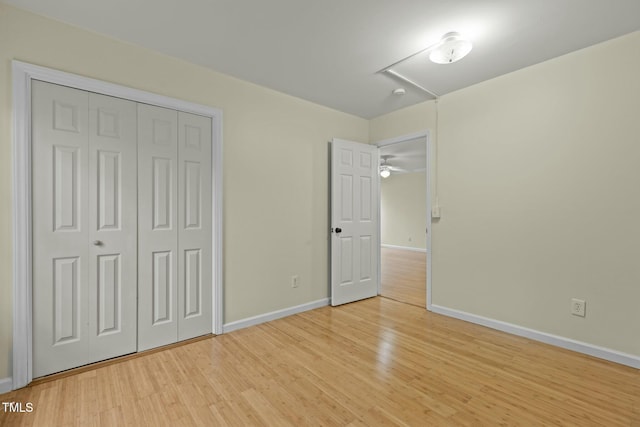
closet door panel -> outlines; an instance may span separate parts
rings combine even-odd
[[[32,137],[33,279],[33,378],[88,364],[89,332],[89,274],[88,243],[89,231],[88,200],[88,92],[42,82],[34,81],[32,85]]]
[[[179,244],[178,279],[178,340],[184,340],[212,332],[212,269],[212,234],[211,223],[212,219],[211,150],[212,122],[209,118],[183,112],[178,112],[178,157],[179,161],[178,172],[179,206],[178,217],[179,231],[178,240]]]
[[[178,146],[178,111],[138,103],[138,274],[138,351],[144,350],[176,342],[178,334]]]
[[[89,188],[89,242],[90,276],[93,282],[89,296],[90,318],[90,358],[92,362],[135,352],[137,347],[137,135],[137,107],[135,102],[92,93],[89,96],[89,161],[90,165]]]

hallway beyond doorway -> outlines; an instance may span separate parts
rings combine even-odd
[[[401,249],[381,247],[381,291],[380,295],[397,301],[425,308],[426,306],[426,253]]]

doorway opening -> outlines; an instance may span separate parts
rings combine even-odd
[[[429,136],[427,131],[378,142],[380,162],[380,205],[379,216],[380,222],[379,295],[405,303],[428,308],[430,300],[430,277],[431,241],[430,237],[431,219],[429,176]]]

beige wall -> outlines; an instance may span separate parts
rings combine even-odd
[[[328,142],[332,137],[368,141],[368,121],[216,73],[197,66],[40,17],[0,4],[0,186],[0,237],[0,379],[11,375],[12,269],[11,184],[11,60],[16,59],[223,109],[224,116],[224,212],[225,322],[232,321],[328,297],[327,256]],[[300,286],[293,290],[288,279],[293,273],[300,276]]]
[[[370,142],[374,143],[388,139],[411,134],[427,130],[430,130],[432,140],[435,139],[434,128],[435,130],[435,105],[434,101],[428,101],[405,108],[370,120]]]
[[[433,304],[443,306],[640,356],[640,199],[639,195],[640,171],[640,32],[636,33],[539,64],[442,97],[439,103],[439,128],[438,195],[443,217],[433,227]],[[371,140],[413,132],[433,120],[433,101],[371,121]],[[587,300],[587,318],[574,317],[568,313],[572,296]]]
[[[425,231],[427,222],[426,201],[426,172],[419,173],[393,174],[389,178],[381,179],[381,244],[422,249],[426,249],[426,235]]]
[[[442,97],[440,115],[440,201],[444,212],[433,237],[433,303],[640,356],[640,200],[638,187],[640,179],[640,32],[631,35],[583,50]],[[574,317],[568,313],[572,296],[587,300],[587,318]]]

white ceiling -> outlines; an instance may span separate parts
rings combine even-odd
[[[429,99],[428,95],[377,72],[439,40],[444,33],[456,30],[472,40],[475,49],[460,62],[447,65],[430,64],[426,59],[406,66],[422,85],[440,95],[585,47],[640,29],[640,0],[268,0],[1,0],[6,3],[80,27],[171,55],[264,86],[365,118],[370,118]],[[391,95],[392,90],[403,85],[408,93],[402,97]]]

